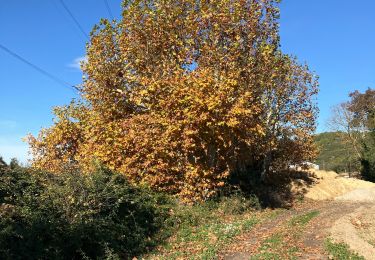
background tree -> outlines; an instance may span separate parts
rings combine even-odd
[[[20,168],[21,167],[18,160],[16,158],[12,158],[9,164],[9,168],[13,170],[14,169]]]
[[[361,165],[356,153],[351,144],[347,142],[347,138],[344,138],[344,133],[340,132],[323,132],[315,135],[314,140],[318,148],[319,153],[316,159],[316,164],[320,165],[320,169],[328,171],[334,171],[339,173],[346,172],[350,174],[355,172],[360,173]]]
[[[355,127],[361,127],[366,130],[373,131],[375,127],[375,90],[370,88],[369,88],[363,93],[358,92],[360,91],[356,91],[350,94],[351,100],[350,104],[349,109],[354,115],[354,119],[352,123]]]
[[[350,94],[351,100],[350,104],[349,109],[354,115],[352,123],[353,127],[359,127],[364,129],[364,137],[362,140],[362,155],[361,159],[362,169],[362,176],[367,180],[375,182],[375,90],[369,88],[363,93],[356,91]]]
[[[355,125],[352,123],[355,117],[355,113],[350,110],[350,102],[344,102],[332,108],[332,113],[331,117],[328,122],[329,128],[337,133],[347,146],[351,146],[351,147],[355,153],[355,159],[360,160],[362,153],[362,144],[365,137],[365,130],[364,125],[360,124],[361,125]]]
[[[375,121],[375,90],[369,88],[363,93],[356,91],[349,94],[350,100],[335,107],[334,106],[332,117],[329,122],[330,127],[338,132],[340,136],[346,143],[352,147],[355,152],[355,159],[362,163],[362,174],[365,179],[373,181],[375,180],[375,170],[374,166],[375,150],[375,141],[374,137]]]
[[[296,59],[282,53],[279,47],[278,21],[279,13],[276,0],[205,1],[183,0],[176,1],[142,0],[123,2],[123,19],[115,24],[104,20],[94,28],[87,49],[87,63],[83,64],[84,81],[80,89],[82,100],[65,107],[55,109],[56,121],[51,128],[43,130],[37,138],[30,136],[29,141],[34,158],[32,165],[58,173],[67,167],[78,167],[89,172],[93,160],[99,160],[110,168],[127,175],[131,182],[149,185],[155,189],[177,194],[190,201],[204,199],[215,195],[217,191],[227,184],[230,177],[263,178],[275,171],[287,168],[289,163],[299,163],[314,156],[312,138],[317,110],[314,97],[317,92],[317,80],[307,67],[299,65]]]
[[[8,166],[1,156],[0,157],[0,170],[7,168]]]

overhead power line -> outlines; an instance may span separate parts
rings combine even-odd
[[[0,43],[0,49],[4,50],[6,52],[17,59],[33,68],[34,69],[47,77],[53,80],[61,85],[65,87],[69,87],[70,90],[72,90],[71,88],[78,90],[76,86],[67,82],[56,76],[48,72],[36,65],[27,60],[16,53],[12,51]]]
[[[112,13],[109,5],[107,0],[104,0],[107,10],[112,20],[114,20],[114,17]]]
[[[66,5],[63,0],[60,0],[60,2],[63,7],[70,16],[76,25],[82,33],[87,39],[88,41],[89,39],[89,37],[83,28],[78,21],[74,16],[73,14]]]

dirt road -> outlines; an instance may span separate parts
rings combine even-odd
[[[349,237],[345,234],[339,235],[338,230],[349,230],[348,225],[354,225],[350,217],[349,223],[341,221],[342,218],[346,219],[351,214],[360,208],[363,213],[368,209],[375,210],[374,204],[361,202],[325,201],[315,202],[312,201],[303,203],[300,207],[282,212],[276,217],[256,227],[256,228],[222,251],[221,258],[225,259],[240,260],[244,259],[248,260],[252,257],[259,256],[254,259],[290,259],[296,257],[300,259],[328,259],[329,257],[323,246],[328,237],[332,237],[339,242],[345,242],[350,246],[359,244],[351,242],[354,238],[358,243],[358,237],[353,236]],[[305,216],[312,212],[317,212],[317,216],[313,218],[306,224],[296,230],[291,225],[296,218]],[[298,249],[299,252],[292,254],[290,252]],[[362,250],[355,250],[363,255]],[[278,241],[272,241],[278,237]],[[343,238],[349,238],[344,240],[339,240]],[[360,243],[367,243],[365,240]],[[274,248],[267,248],[267,242],[269,247]],[[358,249],[355,246],[353,250]],[[366,259],[372,259],[367,256]],[[269,249],[267,253],[265,249]]]
[[[325,246],[329,238],[338,243],[345,243],[353,251],[370,260],[375,259],[375,189],[374,184],[356,180],[347,180],[341,179],[332,174],[321,178],[322,181],[306,192],[316,200],[307,199],[289,210],[282,211],[274,218],[257,225],[254,230],[242,236],[232,244],[223,249],[220,256],[221,259],[297,259],[338,259],[328,253]]]

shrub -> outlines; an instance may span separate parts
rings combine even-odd
[[[104,168],[98,168],[95,172],[85,175],[74,172],[64,173],[60,175],[52,175],[42,172],[33,172],[28,169],[17,168],[13,170],[9,169],[0,171],[0,200],[1,206],[0,217],[0,255],[7,259],[77,259],[128,258],[140,254],[154,245],[157,241],[156,233],[161,227],[168,213],[168,207],[155,207],[160,203],[169,202],[163,195],[156,195],[144,189],[136,188],[128,184],[127,180],[122,175],[114,173]]]
[[[364,148],[363,157],[361,161],[362,166],[361,173],[363,178],[368,181],[375,182],[375,130],[368,134],[368,137],[365,143],[363,144]]]
[[[362,165],[361,174],[363,178],[364,179],[368,181],[375,182],[375,160],[367,159],[363,159],[361,162]]]
[[[222,198],[220,204],[220,209],[226,214],[241,214],[249,210],[254,209],[260,209],[260,204],[259,199],[255,196],[245,196],[242,194],[235,194],[230,196]]]

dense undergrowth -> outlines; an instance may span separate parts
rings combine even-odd
[[[130,259],[135,256],[159,254],[180,257],[191,251],[188,246],[202,245],[193,250],[197,255],[208,256],[215,253],[221,245],[240,233],[248,230],[259,221],[255,213],[262,207],[256,196],[246,196],[239,192],[217,198],[206,202],[193,205],[183,205],[176,199],[168,195],[153,192],[146,188],[136,187],[129,184],[124,176],[101,167],[89,174],[82,174],[78,172],[67,172],[57,175],[15,166],[17,167],[0,167],[0,255],[4,259]]]
[[[88,175],[70,172],[59,175],[52,175],[42,172],[35,172],[29,169],[17,168],[15,169],[2,169],[0,179],[0,254],[3,259],[90,259],[117,258],[126,259],[150,249],[161,239],[164,233],[160,231],[169,215],[169,207],[164,205],[171,204],[168,198],[162,195],[153,193],[146,189],[131,187],[123,176],[112,172],[104,168],[99,168],[94,172]]]

